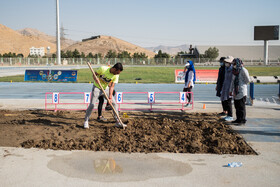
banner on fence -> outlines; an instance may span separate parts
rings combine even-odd
[[[64,82],[76,82],[77,80],[77,70],[25,70],[25,74],[24,81],[47,81]]]
[[[196,70],[196,82],[216,82],[218,77],[218,70]],[[175,83],[184,83],[185,79],[185,74],[183,69],[176,69],[175,72]]]

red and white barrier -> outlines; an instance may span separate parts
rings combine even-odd
[[[119,111],[126,110],[135,110],[133,111],[140,110],[147,110],[151,111],[164,110],[192,110],[194,106],[193,103],[193,92],[117,92],[116,95],[116,102],[119,106]],[[126,94],[131,94],[135,95],[140,94],[144,95],[143,94],[147,95],[147,101],[141,102],[126,102],[124,98]],[[178,101],[164,102],[160,101],[162,100],[157,100],[157,96],[161,94],[177,94],[178,96]],[[186,94],[190,93],[192,98],[190,103],[188,103],[186,95],[188,95]],[[191,107],[185,107],[186,103],[191,105]],[[132,105],[132,107],[124,108],[123,105],[127,106]],[[140,108],[135,108],[136,105],[140,106]],[[155,105],[159,105],[161,107],[154,107]]]
[[[118,111],[127,110],[133,111],[142,110],[156,111],[159,110],[192,110],[194,106],[193,92],[120,92],[116,92],[116,102],[118,105]],[[53,111],[62,110],[86,110],[90,102],[91,92],[46,92],[45,95],[45,110],[55,110]],[[162,94],[167,94],[171,96],[177,95],[178,101],[171,101],[167,102],[157,99]],[[139,102],[135,102],[139,95],[146,97],[147,99],[146,101],[140,100]],[[77,95],[81,95],[79,97],[68,99],[62,97],[66,96]],[[134,99],[131,101],[126,99],[126,95],[132,95]],[[192,98],[190,103],[188,103],[187,98],[187,94],[191,93],[191,98]],[[191,105],[191,107],[185,107],[186,103]],[[96,106],[94,110],[98,110]]]

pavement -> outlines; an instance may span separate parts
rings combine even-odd
[[[159,153],[146,154],[136,153],[99,152],[87,151],[67,151],[57,150],[27,149],[12,147],[0,147],[0,176],[1,186],[115,186],[227,186],[279,186],[280,182],[280,105],[276,103],[271,103],[256,101],[253,106],[247,106],[247,117],[248,121],[246,126],[233,126],[245,139],[250,146],[259,154],[257,155],[239,155],[191,154]],[[17,109],[44,108],[44,100],[15,100],[0,99],[0,109]],[[211,101],[196,101],[194,105],[194,110],[190,110],[185,112],[221,112],[221,106],[219,102]],[[241,167],[234,168],[226,167],[229,162],[243,162]]]

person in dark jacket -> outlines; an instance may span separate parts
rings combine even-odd
[[[224,107],[225,112],[226,110],[227,116],[223,118],[225,119],[223,120],[230,122],[228,121],[233,121],[232,112],[232,96],[230,96],[230,91],[232,80],[233,75],[232,72],[233,67],[232,66],[232,62],[234,58],[232,56],[228,56],[224,59],[225,65],[225,72],[223,86],[221,91],[221,95],[220,98]]]
[[[216,84],[216,95],[217,97],[221,97],[221,91],[223,86],[225,71],[225,63],[224,61],[225,57],[221,57],[220,60],[220,66],[218,74],[218,76]],[[227,115],[227,113],[224,105],[222,101],[221,103],[222,103],[223,112],[222,112],[218,114],[222,116]]]

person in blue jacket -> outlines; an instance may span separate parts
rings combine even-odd
[[[192,92],[192,90],[194,86],[196,79],[196,75],[194,66],[193,62],[189,60],[185,65],[184,69],[185,77],[185,85],[183,91],[184,92]],[[192,99],[191,96],[192,96],[191,93],[187,93],[187,96],[188,102],[186,106],[190,106],[189,105]]]

